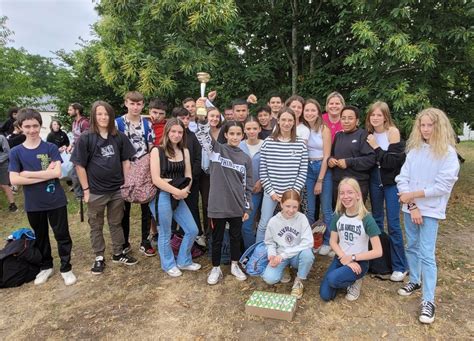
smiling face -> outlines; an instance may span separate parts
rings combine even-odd
[[[257,113],[257,118],[261,126],[265,128],[269,127],[269,126],[271,123],[271,115],[269,112],[265,111],[261,111]]]
[[[293,110],[295,113],[297,120],[300,117],[303,111],[303,104],[299,101],[298,101],[295,100],[290,103],[289,108]]]
[[[356,191],[353,187],[346,183],[342,183],[339,189],[339,196],[341,204],[342,204],[348,213],[353,213],[357,210],[359,201],[361,198],[360,194]]]
[[[370,123],[374,128],[375,130],[383,128],[386,121],[384,115],[380,109],[378,108],[376,108],[371,114],[369,118]]]
[[[98,106],[96,110],[96,119],[97,125],[101,131],[107,131],[109,123],[110,118],[109,115],[104,106]]]
[[[425,115],[420,118],[420,131],[423,138],[428,144],[430,143],[430,139],[433,134],[434,130],[434,123],[430,117],[426,115]]]
[[[329,99],[327,104],[326,106],[326,110],[331,116],[336,117],[340,116],[343,106],[344,106],[340,98],[336,96],[334,96]]]
[[[282,107],[282,101],[280,97],[271,97],[268,103],[268,105],[271,109],[273,115],[276,116]]]
[[[168,133],[168,138],[171,143],[175,145],[176,145],[182,140],[184,132],[184,130],[181,125],[176,124],[172,126],[171,127]]]
[[[125,105],[128,111],[128,115],[129,114],[133,116],[139,116],[141,113],[143,109],[144,105],[144,101],[133,101],[129,99],[126,99],[125,101]]]
[[[29,138],[33,140],[39,138],[39,134],[41,129],[41,124],[35,119],[27,119],[29,120],[24,120],[21,125],[21,128],[24,134]]]
[[[303,114],[304,118],[307,122],[311,124],[316,122],[317,118],[319,117],[320,113],[316,105],[312,103],[308,103],[304,106],[304,110]]]
[[[260,133],[261,129],[260,125],[258,122],[254,121],[250,121],[245,124],[245,133],[247,137],[248,140],[254,140],[258,139],[258,134]]]
[[[299,208],[299,204],[297,200],[291,199],[286,199],[281,205],[281,211],[283,216],[287,219],[294,217],[296,213],[297,213]]]
[[[295,121],[294,116],[287,112],[283,112],[280,116],[278,120],[278,124],[280,128],[280,132],[283,134],[291,134],[292,129],[295,124]]]
[[[208,121],[210,126],[214,128],[218,126],[220,122],[221,116],[221,115],[218,110],[212,110],[208,112],[207,117]]]
[[[230,126],[228,130],[224,135],[227,140],[227,143],[231,146],[235,147],[239,146],[240,143],[243,137],[243,132],[240,126]]]
[[[341,124],[343,129],[345,133],[351,132],[357,129],[357,124],[358,126],[359,121],[357,118],[356,114],[353,110],[347,109],[341,113]]]

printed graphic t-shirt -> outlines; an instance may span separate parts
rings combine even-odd
[[[91,133],[87,133],[81,136],[78,142],[71,158],[72,162],[80,165],[86,169],[90,192],[98,195],[106,193],[112,193],[120,189],[124,182],[122,162],[129,159],[135,154],[135,149],[123,133],[119,132],[115,137],[109,134],[106,139],[102,138],[99,134]],[[95,136],[94,141],[96,142],[94,146],[90,146],[93,134]]]
[[[46,170],[51,162],[62,161],[60,154],[56,145],[42,141],[36,149],[28,149],[22,144],[15,147],[11,150],[10,155],[9,172],[35,171]],[[52,210],[67,205],[67,200],[63,189],[60,184],[57,178],[30,185],[22,185],[23,189],[25,201],[25,212],[34,212]]]
[[[377,225],[371,214],[367,214],[362,220],[356,216],[338,215],[337,213],[331,222],[331,231],[337,232],[339,237],[339,245],[344,252],[346,254],[350,255],[368,251],[368,247],[369,239],[380,234],[380,230]]]

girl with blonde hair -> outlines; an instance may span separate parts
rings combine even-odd
[[[380,231],[374,220],[365,207],[360,186],[354,178],[344,178],[339,184],[335,215],[331,222],[331,229],[330,245],[336,254],[322,281],[320,288],[320,296],[325,302],[334,299],[338,290],[347,288],[346,299],[350,301],[357,300],[360,294],[362,279],[368,270],[369,265],[368,261],[382,256],[382,248],[379,236]],[[369,239],[373,250],[368,250]]]
[[[401,140],[399,131],[394,124],[390,114],[390,110],[386,102],[378,101],[370,106],[366,119],[365,126],[369,134],[367,137],[367,142],[374,150],[376,157],[376,165],[370,173],[369,190],[373,217],[382,232],[384,231],[384,202],[385,204],[389,241],[390,241],[391,264],[392,272],[390,279],[395,282],[402,282],[407,273],[408,266],[405,254],[403,239],[400,223],[400,207],[395,179],[398,174],[405,160],[405,142]]]
[[[399,295],[408,296],[417,290],[422,288],[422,301],[419,322],[430,324],[435,320],[435,309],[434,300],[437,278],[437,267],[435,257],[435,253],[438,225],[438,220],[446,218],[446,207],[453,187],[458,178],[459,164],[455,148],[455,135],[448,118],[444,112],[436,108],[428,108],[421,111],[417,116],[411,133],[407,143],[407,157],[400,173],[396,178],[400,201],[403,205],[402,209],[404,216],[405,233],[407,241],[406,255],[410,272],[409,281],[405,286],[398,290]]]
[[[344,130],[341,123],[341,119],[342,109],[346,106],[345,101],[343,97],[340,93],[335,91],[331,93],[327,96],[325,108],[327,112],[321,116],[323,120],[329,128],[331,132],[332,141],[334,141],[335,136],[337,132]]]

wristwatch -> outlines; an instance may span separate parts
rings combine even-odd
[[[354,263],[356,260],[356,255],[354,254],[353,253],[351,258]]]

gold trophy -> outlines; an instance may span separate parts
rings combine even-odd
[[[197,77],[200,82],[200,89],[201,97],[205,97],[206,87],[206,83],[210,81],[210,76],[208,73],[204,72],[197,72]],[[203,117],[207,116],[207,111],[204,102],[204,104],[199,105],[196,110],[196,115],[199,117]]]

